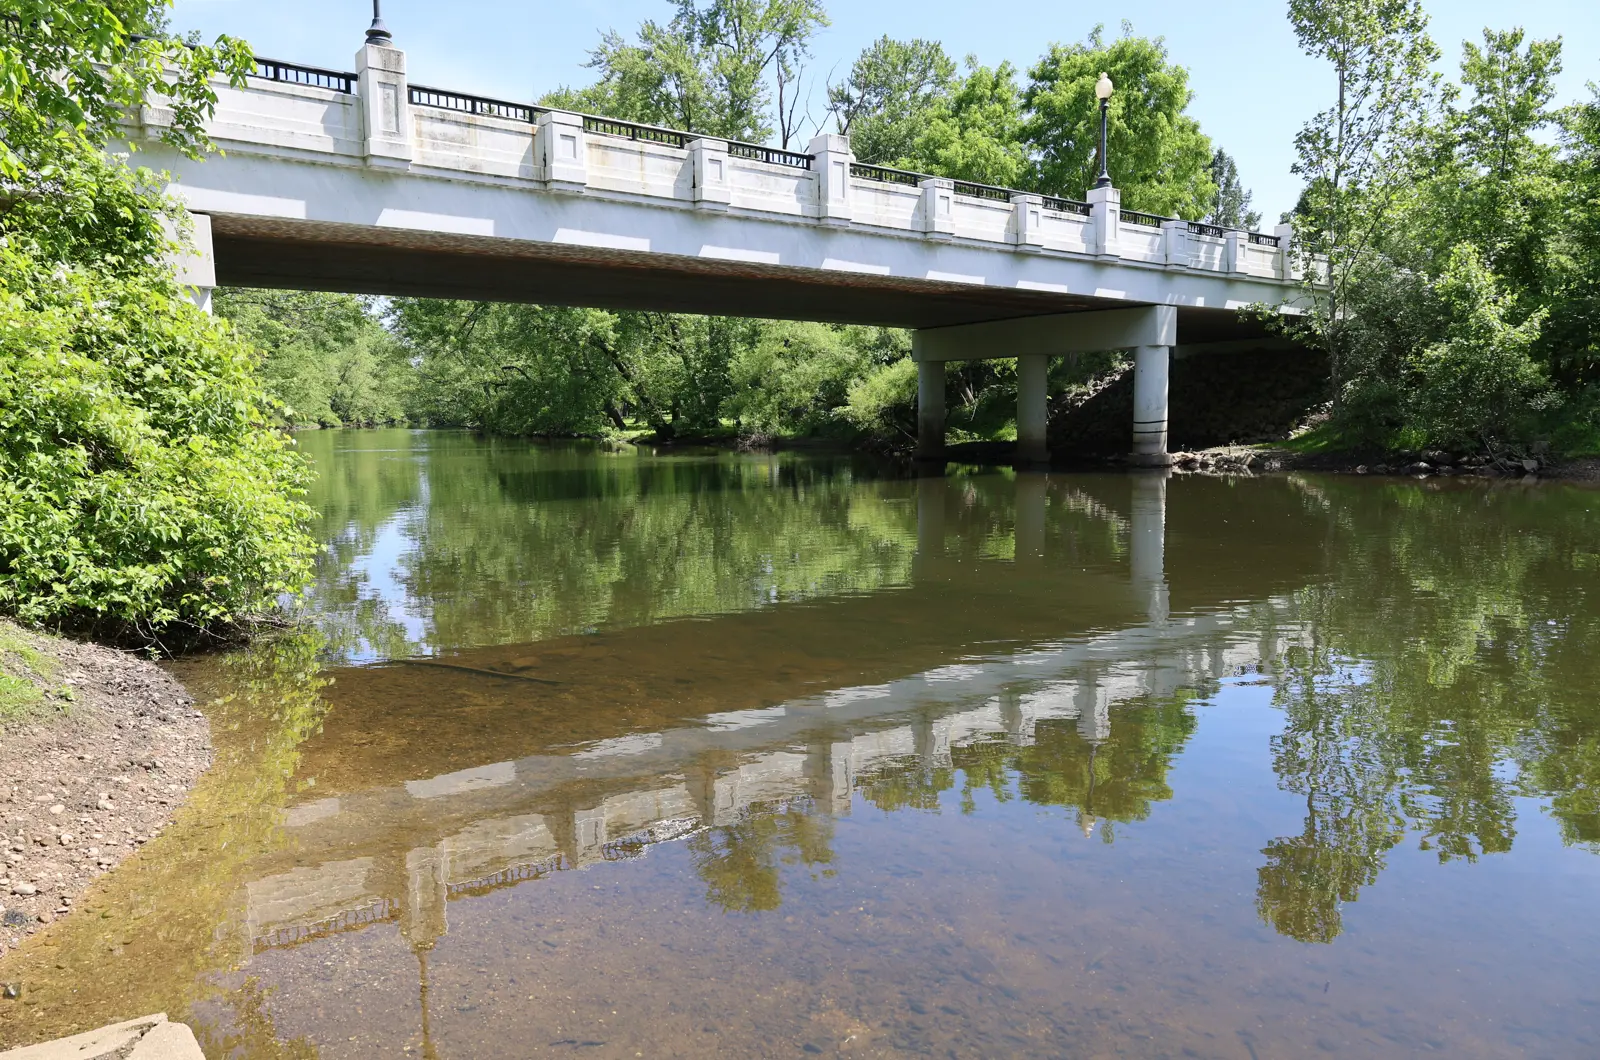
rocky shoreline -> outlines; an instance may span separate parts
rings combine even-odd
[[[93,882],[162,831],[212,758],[209,724],[179,683],[150,661],[107,648],[27,633],[0,623],[15,652],[0,651],[0,661],[12,679],[32,680],[42,694],[38,707],[25,715],[0,724],[0,956],[71,909],[75,900]]]

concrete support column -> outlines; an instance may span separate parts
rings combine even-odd
[[[1048,357],[1044,355],[1026,355],[1017,357],[1016,373],[1018,396],[1016,459],[1020,464],[1043,464],[1049,460],[1046,440],[1048,409]]]
[[[946,370],[944,361],[920,361],[917,365],[918,375],[917,436],[916,459],[932,461],[943,459],[946,415],[945,400]]]
[[[1165,519],[1167,471],[1139,473],[1132,480],[1131,528],[1129,545],[1130,579],[1135,596],[1151,621],[1158,624],[1164,622],[1168,616],[1168,592],[1164,574]]]
[[[1163,345],[1143,345],[1135,348],[1132,453],[1134,463],[1149,466],[1163,466],[1167,465],[1168,403],[1168,380],[1170,347]]]
[[[1047,498],[1047,476],[1041,473],[1022,472],[1017,475],[1015,488],[1014,559],[1019,563],[1037,560],[1043,556],[1045,549]]]

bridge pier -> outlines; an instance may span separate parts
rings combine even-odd
[[[1017,356],[1017,390],[1018,396],[1016,461],[1020,466],[1046,464],[1049,457],[1046,440],[1048,412],[1048,375],[1049,357],[1041,353]]]
[[[930,461],[943,460],[944,452],[946,416],[945,400],[946,370],[944,361],[922,361],[917,364],[918,378],[916,459]]]
[[[1167,449],[1168,417],[1168,385],[1170,350],[1167,345],[1142,345],[1135,348],[1132,459],[1135,464],[1147,466],[1165,466],[1170,462]]]
[[[1135,390],[1131,454],[1136,465],[1162,466],[1166,465],[1168,372],[1169,353],[1177,341],[1177,310],[1171,305],[1150,305],[1137,308],[1042,315],[917,330],[913,335],[913,358],[919,366],[919,457],[943,449],[943,361],[1016,358],[1018,386],[1018,462],[1026,464],[1046,460],[1048,357],[1112,350],[1134,350]]]

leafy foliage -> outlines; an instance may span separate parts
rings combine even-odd
[[[1187,70],[1170,62],[1163,40],[1125,35],[1108,44],[1097,27],[1084,42],[1053,46],[1031,71],[1026,97],[1029,116],[1025,134],[1035,150],[1035,182],[1038,190],[1076,197],[1094,182],[1100,124],[1095,88],[1100,72],[1108,73],[1116,88],[1110,102],[1108,146],[1110,173],[1126,208],[1192,219],[1204,217],[1218,192],[1211,176],[1212,144],[1186,110],[1192,98]]]
[[[249,55],[236,41],[188,48],[167,40],[134,41],[129,31],[159,22],[160,4],[14,3],[2,6],[0,168],[14,193],[0,213],[0,610],[27,622],[140,641],[224,625],[272,606],[279,594],[297,589],[308,572],[311,543],[304,533],[303,466],[271,426],[272,413],[247,347],[194,305],[174,277],[167,227],[182,228],[183,213],[161,197],[156,179],[104,154],[118,111],[152,91],[168,96],[175,114],[173,140],[187,151],[204,149],[199,127],[215,101],[209,78],[219,72],[242,78]]]

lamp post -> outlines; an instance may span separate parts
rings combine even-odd
[[[1095,86],[1095,94],[1099,101],[1101,122],[1099,149],[1100,170],[1094,188],[1110,187],[1112,182],[1108,169],[1107,136],[1109,100],[1114,90],[1113,84],[1107,73],[1102,72]]]
[[[384,46],[390,45],[392,39],[391,34],[382,20],[380,8],[380,0],[373,0],[373,20],[366,32],[366,39],[369,44]]]

